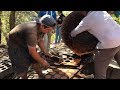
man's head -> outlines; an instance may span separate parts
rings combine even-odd
[[[80,55],[81,53],[81,56],[84,52],[84,54],[88,52],[90,52],[94,50],[98,42],[97,37],[96,39],[93,35],[86,31],[83,32],[74,37],[71,37],[70,32],[71,34],[71,32],[80,22],[87,14],[87,12],[77,11],[73,11],[75,12],[70,13],[65,19],[63,22],[61,30],[62,38],[63,42],[73,51],[77,54]]]
[[[43,33],[47,33],[54,29],[56,24],[56,22],[52,16],[48,15],[45,15],[40,18],[36,19],[36,23],[39,24],[40,24],[40,29]]]

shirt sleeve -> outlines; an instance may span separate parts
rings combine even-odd
[[[37,36],[35,34],[31,33],[29,33],[26,37],[27,46],[28,45],[34,47],[36,46],[37,42]]]
[[[88,30],[89,29],[90,29],[89,24],[88,20],[89,22],[88,18],[83,18],[79,24],[75,29],[74,28],[72,32],[71,30],[71,36],[74,37],[78,34]]]

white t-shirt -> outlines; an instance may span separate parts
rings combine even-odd
[[[71,36],[73,37],[80,33],[84,31],[87,31],[95,36],[99,41],[99,42],[96,47],[97,49],[101,49],[114,48],[120,45],[120,25],[115,21],[113,19],[106,11],[90,11],[92,12],[88,13],[88,15],[82,19],[78,26],[71,32]]]

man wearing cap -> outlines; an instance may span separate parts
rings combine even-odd
[[[36,45],[38,45],[44,53],[46,55],[50,56],[50,54],[49,54],[44,46],[44,43],[42,39],[44,35],[51,31],[55,26],[56,22],[55,22],[54,18],[49,15],[45,15],[39,19],[38,20],[37,18],[35,22],[29,22],[22,24],[20,24],[13,28],[9,33],[7,38],[8,50],[9,57],[11,60],[12,66],[15,73],[23,79],[27,79],[27,72],[30,65],[32,65],[36,72],[38,73],[39,77],[42,76],[41,70],[37,68],[39,68],[39,63],[44,67],[47,68],[50,66],[49,63],[40,56],[36,49]],[[36,63],[37,61],[38,63]]]
[[[49,52],[49,50],[51,41],[51,37],[54,30],[53,31],[48,33],[44,36],[44,40],[45,46]],[[57,17],[56,11],[39,11],[38,16],[40,18],[45,15],[49,15],[52,16],[56,21]]]

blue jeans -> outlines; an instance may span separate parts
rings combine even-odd
[[[55,34],[56,32],[55,39],[55,43],[60,43],[61,37],[61,28],[62,27],[58,26],[56,28]]]

